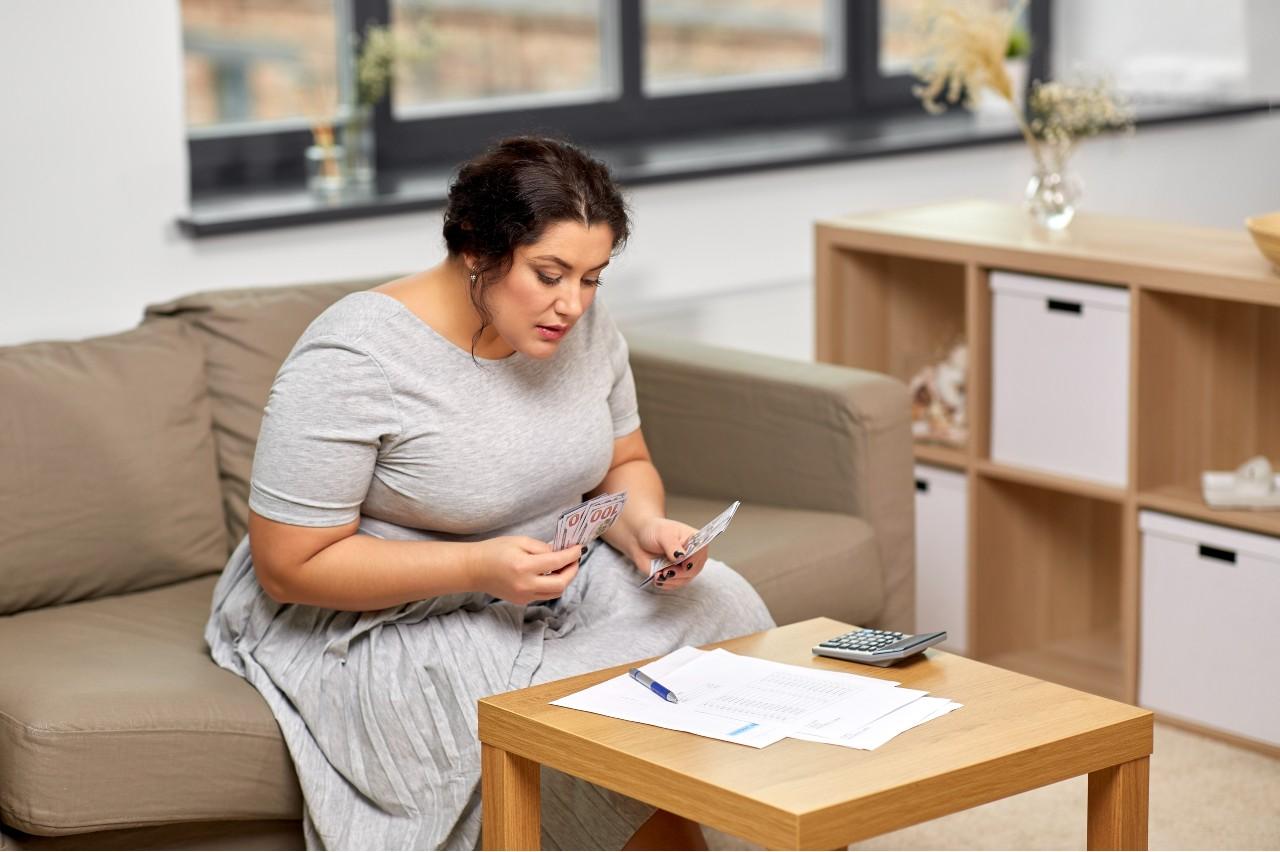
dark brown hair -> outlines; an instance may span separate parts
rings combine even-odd
[[[480,335],[492,320],[485,298],[486,289],[509,272],[516,247],[536,243],[549,226],[565,221],[609,225],[613,234],[612,254],[624,247],[630,233],[629,210],[607,167],[571,143],[553,138],[525,135],[503,139],[477,157],[461,165],[449,188],[442,231],[451,259],[465,252],[475,257],[476,283],[469,288],[469,296],[483,323],[472,340],[472,356]]]

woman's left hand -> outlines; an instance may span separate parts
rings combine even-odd
[[[667,590],[679,588],[691,582],[701,570],[708,556],[708,548],[704,547],[695,554],[684,553],[682,547],[698,529],[675,520],[655,517],[644,523],[638,531],[636,547],[627,555],[632,559],[640,573],[647,576],[652,559],[660,557],[667,561],[679,560],[677,564],[661,570],[652,582],[659,589]]]

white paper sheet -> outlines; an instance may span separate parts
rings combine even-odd
[[[765,725],[782,725],[789,732],[813,726],[838,725],[840,730],[859,730],[868,723],[924,695],[923,691],[898,689],[895,682],[851,674],[778,663],[716,649],[681,666],[665,676],[661,683],[679,694],[682,706],[707,714]]]
[[[851,674],[776,663],[718,649],[708,652],[687,646],[641,668],[644,672],[680,696],[677,704],[665,701],[625,674],[551,703],[560,706],[761,748],[804,730],[813,732],[806,739],[844,744],[874,722],[914,703],[926,694],[921,691],[898,688],[896,682]]]
[[[554,705],[690,733],[758,748],[763,748],[786,737],[786,729],[776,725],[764,725],[747,721],[697,712],[684,705],[667,702],[641,685],[628,675],[622,675],[550,703]],[[643,672],[665,685],[670,673],[709,652],[687,646],[640,668]]]
[[[899,734],[958,709],[963,705],[945,698],[933,697],[921,697],[875,720],[858,730],[800,730],[788,735],[797,739],[825,743],[866,750],[873,750],[888,742]]]

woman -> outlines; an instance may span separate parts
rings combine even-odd
[[[679,550],[695,529],[665,516],[663,486],[644,445],[625,341],[595,298],[602,272],[630,232],[626,205],[604,166],[563,141],[517,136],[463,166],[451,187],[443,225],[448,257],[433,268],[341,299],[310,324],[276,375],[264,414],[251,480],[249,529],[218,583],[206,636],[217,663],[246,677],[268,700],[288,745],[305,798],[304,828],[310,848],[474,848],[479,840],[479,748],[475,734],[477,698],[773,626],[767,610],[750,585],[723,563]],[[543,770],[544,843],[550,848],[687,847],[702,840],[694,825],[592,785]],[[549,548],[558,514],[587,495],[627,490],[625,511],[590,551]],[[682,561],[646,587],[638,586],[657,555]]]

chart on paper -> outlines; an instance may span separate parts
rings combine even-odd
[[[685,703],[703,712],[740,718],[748,718],[754,721],[791,722],[858,692],[862,688],[806,678],[786,672],[769,674],[755,681],[736,687],[730,687],[703,693],[706,697],[699,700],[696,692]]]

